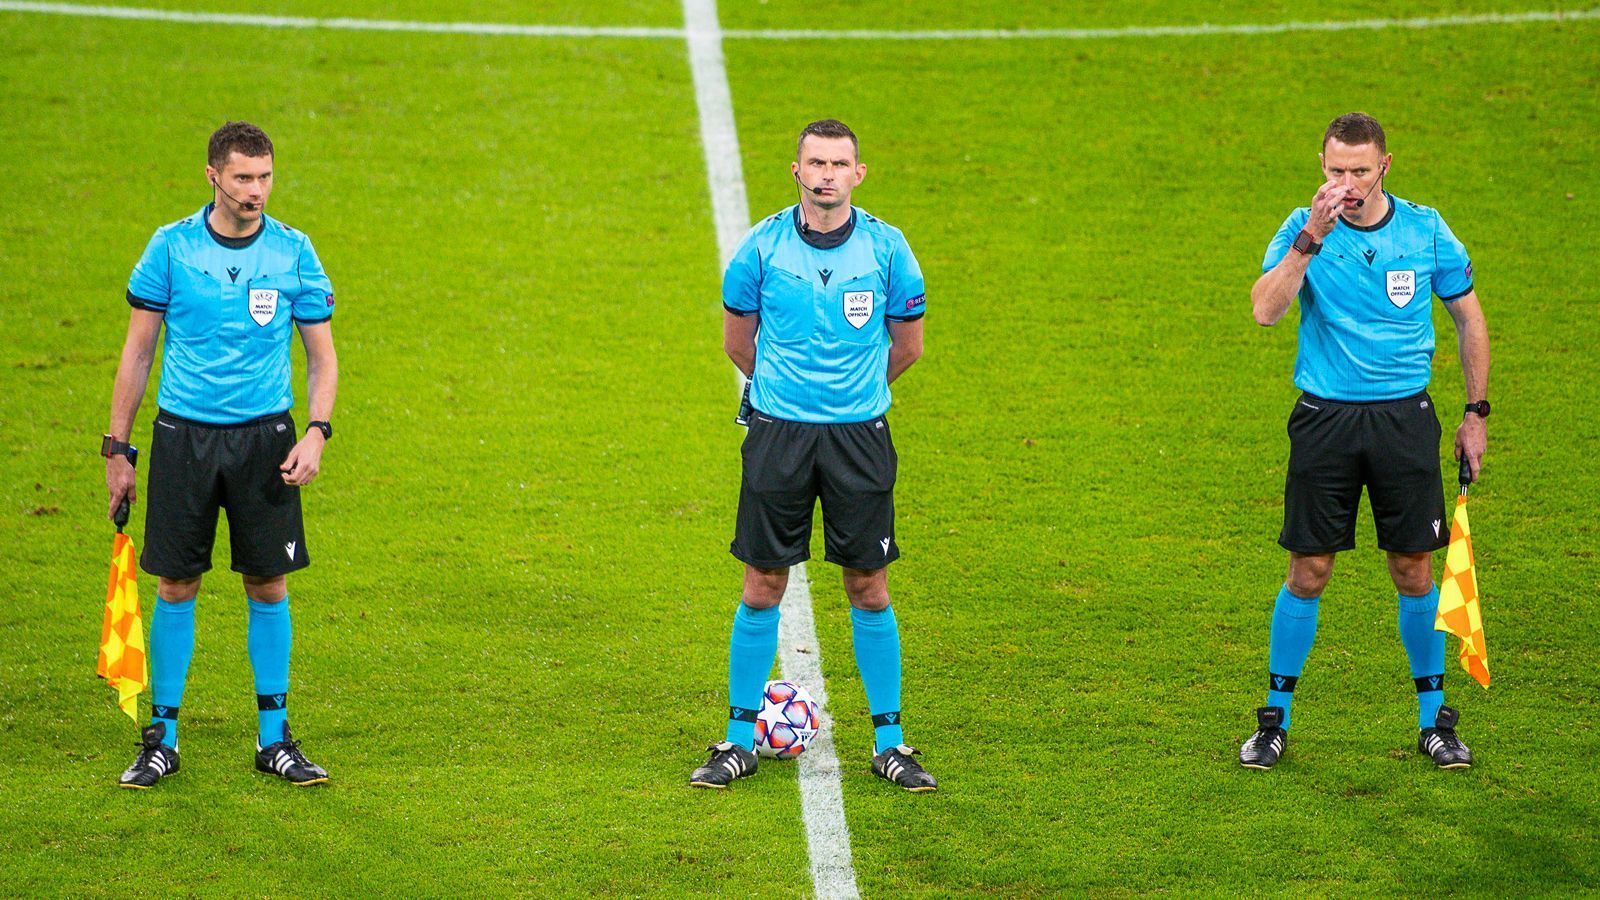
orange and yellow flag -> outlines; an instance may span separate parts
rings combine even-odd
[[[114,539],[97,671],[118,693],[118,706],[137,723],[136,702],[148,681],[144,635],[137,587],[135,553],[131,538],[119,531]]]
[[[1459,660],[1462,668],[1483,686],[1487,688],[1490,682],[1469,522],[1466,506],[1468,497],[1464,494],[1459,497],[1452,526],[1445,567],[1440,586],[1440,595],[1435,630],[1452,633],[1461,640]]]

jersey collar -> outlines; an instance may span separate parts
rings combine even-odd
[[[1388,210],[1382,219],[1369,226],[1356,225],[1346,221],[1342,223],[1352,229],[1361,232],[1375,232],[1385,227],[1394,217],[1396,210],[1396,199],[1386,191],[1382,193],[1388,202]]]
[[[222,235],[215,231],[209,223],[209,215],[215,205],[212,201],[202,211],[202,220],[209,235],[216,243],[225,248],[235,250],[248,248],[259,239],[265,229],[266,217],[263,215],[258,228],[248,236],[235,238]]]
[[[849,220],[844,224],[829,232],[819,232],[803,228],[799,204],[794,207],[793,224],[796,232],[805,243],[814,248],[824,250],[836,248],[846,242],[853,233],[856,221],[856,212],[853,206]]]

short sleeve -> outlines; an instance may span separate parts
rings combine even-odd
[[[297,274],[299,278],[299,286],[292,303],[291,310],[294,321],[299,324],[317,324],[331,320],[334,309],[334,295],[333,288],[309,239],[303,241],[297,260]]]
[[[902,322],[913,321],[922,317],[925,312],[925,295],[924,278],[918,262],[908,245],[902,239],[890,260],[888,283],[888,296],[885,314],[888,320]]]
[[[1309,208],[1301,208],[1293,211],[1280,227],[1267,248],[1262,265],[1262,272],[1272,271],[1282,261],[1290,250],[1296,237],[1309,219]]]
[[[127,302],[134,308],[164,313],[171,299],[170,261],[167,235],[165,230],[159,230],[153,235],[144,252],[132,271],[126,293]]]
[[[738,247],[724,274],[722,286],[723,304],[727,311],[739,316],[759,314],[759,298],[762,264],[753,229]]]
[[[1437,223],[1434,240],[1435,266],[1433,280],[1433,290],[1445,303],[1456,300],[1473,291],[1472,264],[1466,248],[1455,236],[1441,217]]]

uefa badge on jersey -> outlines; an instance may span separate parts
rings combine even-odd
[[[874,291],[849,291],[843,293],[843,310],[846,321],[853,327],[857,329],[862,329],[871,318],[874,305]]]
[[[252,318],[259,326],[267,326],[274,318],[277,311],[279,292],[274,289],[253,289],[248,292],[249,311]]]
[[[1396,270],[1386,272],[1387,282],[1387,296],[1397,308],[1403,308],[1407,306],[1415,294],[1416,278],[1414,270]]]

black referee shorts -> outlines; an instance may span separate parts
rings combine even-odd
[[[1365,403],[1337,402],[1302,393],[1286,425],[1291,445],[1285,492],[1284,524],[1278,543],[1290,552],[1324,554],[1354,549],[1357,511],[1363,486],[1367,489],[1374,516],[1379,548],[1396,553],[1430,552],[1446,546],[1449,539],[1439,457],[1441,429],[1430,397],[1425,391],[1399,400]]]
[[[742,476],[735,535],[729,551],[744,563],[763,569],[785,568],[808,560],[814,507],[820,498],[824,521],[825,559],[843,567],[869,571],[885,567],[901,555],[894,539],[893,489],[897,472],[897,457],[885,417],[857,423],[817,424],[779,420],[758,411],[752,415],[742,450]]]
[[[233,570],[252,577],[274,577],[309,565],[298,487],[284,484],[279,467],[297,441],[295,422],[287,412],[233,425],[211,425],[187,420],[160,410],[155,421],[151,449],[142,568],[152,575],[178,580],[194,578],[210,569],[219,508],[227,510]]]

